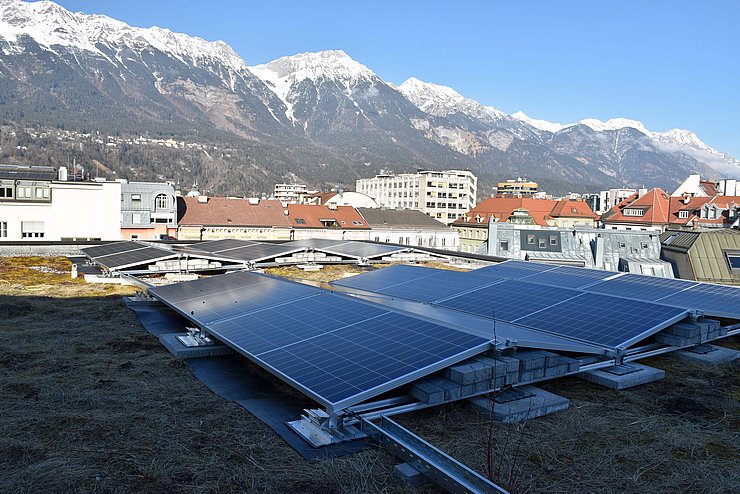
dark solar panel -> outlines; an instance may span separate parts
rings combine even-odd
[[[222,251],[215,253],[217,256],[236,260],[249,261],[258,261],[288,255],[292,253],[304,250],[303,248],[291,246],[287,246],[284,244],[276,244],[260,243],[239,248],[235,248]]]
[[[349,257],[366,258],[376,257],[402,251],[407,249],[403,247],[387,245],[358,242],[348,242],[324,248],[325,250],[345,256]]]
[[[219,240],[216,240],[200,242],[190,245],[190,248],[206,252],[213,253],[221,252],[225,250],[244,247],[257,244],[257,242],[247,240],[229,239],[223,239]]]
[[[348,242],[344,240],[316,239],[303,239],[284,243],[283,245],[289,245],[295,247],[318,248],[326,248],[337,245],[342,244]]]
[[[583,292],[566,289],[555,289],[542,285],[531,284],[513,280],[507,280],[499,283],[481,288],[467,293],[443,300],[435,301],[434,305],[457,310],[492,319],[494,312],[496,319],[504,321],[512,321],[523,316],[543,309],[577,296]]]
[[[98,246],[82,248],[81,251],[90,258],[94,258],[118,254],[147,247],[147,245],[138,243],[133,241],[125,241],[121,242],[112,243]]]
[[[132,250],[126,252],[104,256],[94,258],[95,262],[109,269],[113,270],[145,264],[169,258],[177,257],[177,254],[169,250],[152,247],[144,247],[144,248]]]
[[[241,353],[251,358],[318,401],[328,406],[344,407],[359,402],[442,368],[486,348],[489,340],[409,316],[388,311],[378,306],[311,287],[252,273],[241,272],[162,287],[151,288],[150,293],[204,327],[216,337]]]
[[[627,346],[657,331],[666,327],[687,315],[687,310],[652,303],[607,296],[591,293],[583,293],[580,295],[538,312],[513,320],[512,322],[564,336],[613,347]]]

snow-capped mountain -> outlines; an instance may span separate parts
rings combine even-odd
[[[234,190],[234,181],[265,189],[282,180],[299,180],[319,187],[334,186],[352,187],[355,179],[389,170],[410,171],[416,168],[470,168],[479,175],[481,185],[511,176],[537,177],[549,190],[590,189],[612,185],[664,185],[683,180],[690,173],[712,174],[707,164],[727,163],[731,158],[716,152],[688,131],[649,132],[640,122],[620,118],[602,122],[590,119],[565,125],[533,119],[520,112],[510,115],[465,97],[453,89],[411,78],[398,87],[383,81],[378,75],[340,50],[298,54],[251,67],[223,41],[212,42],[156,27],[136,28],[105,16],[73,13],[49,1],[30,3],[15,0],[0,0],[0,118],[14,126],[42,126],[137,135],[148,133],[225,143],[243,153],[244,159],[229,170],[209,153],[188,156],[177,162],[121,157],[121,163],[146,163],[153,177],[164,176],[192,183],[192,178],[215,191]]]

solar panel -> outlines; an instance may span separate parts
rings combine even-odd
[[[152,263],[161,260],[177,257],[179,255],[169,250],[146,246],[145,247],[116,254],[94,258],[95,262],[111,270],[117,270],[133,266]]]
[[[323,250],[349,257],[364,258],[369,258],[376,257],[406,250],[405,247],[359,242],[351,241],[320,249]]]
[[[253,273],[241,272],[162,287],[151,288],[150,293],[205,328],[217,338],[298,388],[322,404],[337,409],[355,404],[428,374],[482,351],[490,345],[489,340],[410,316],[389,311],[379,306],[312,287]]]
[[[283,245],[287,245],[300,247],[313,248],[325,248],[345,243],[347,242],[343,240],[319,239],[303,239],[284,243]]]
[[[553,269],[529,274],[519,278],[520,280],[528,282],[568,288],[581,288],[598,282],[605,279],[618,275],[618,273],[609,271],[581,268],[566,266],[558,266]]]
[[[584,289],[591,292],[627,297],[640,300],[655,301],[667,296],[698,285],[698,283],[690,281],[677,279],[663,278],[632,274],[625,274],[590,286]]]
[[[316,288],[306,285],[287,282],[270,277],[248,272],[235,272],[224,275],[208,277],[188,282],[152,288],[148,291],[157,298],[173,306],[187,317],[194,319],[203,324],[210,324],[216,321],[235,317],[247,312],[295,301],[316,293]]]
[[[668,295],[657,300],[658,303],[687,308],[700,310],[712,315],[723,317],[740,318],[740,288],[736,287],[716,285],[704,283],[696,283],[688,289]]]
[[[502,278],[517,279],[540,272],[549,271],[554,269],[558,266],[548,264],[525,261],[511,260],[477,269],[470,272],[483,276],[487,276],[497,278]]]
[[[275,244],[261,243],[237,248],[227,249],[214,254],[218,256],[230,259],[255,262],[272,258],[288,255],[295,252],[303,251],[305,248],[290,246],[283,244]]]
[[[113,254],[117,254],[147,247],[146,245],[132,241],[123,241],[92,247],[88,247],[80,249],[84,254],[93,259],[99,257],[108,256]]]
[[[250,245],[254,245],[260,243],[254,241],[234,239],[222,239],[218,240],[206,241],[190,245],[190,248],[206,252],[213,253],[221,252],[225,250],[245,247]]]
[[[373,390],[389,385],[399,380],[408,382],[416,378],[415,373],[428,374],[444,367],[448,359],[463,355],[473,349],[487,345],[487,340],[442,326],[397,313],[386,312],[378,317],[366,318],[361,314],[355,312],[356,322],[318,335],[312,335],[319,328],[311,327],[312,337],[253,356],[287,376],[293,381],[310,390],[331,405],[340,408],[360,401]],[[348,308],[357,310],[358,302],[330,294],[334,306],[350,303]]]
[[[564,336],[613,347],[626,347],[672,324],[685,317],[688,313],[684,309],[635,300],[618,298],[592,293],[582,293],[580,295],[540,311],[513,320],[512,322]]]

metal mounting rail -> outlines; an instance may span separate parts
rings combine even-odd
[[[452,493],[479,494],[500,493],[509,494],[506,490],[495,484],[422,439],[389,418],[381,415],[379,425],[363,418],[361,422],[363,432],[375,438],[383,448],[404,460],[439,486]]]

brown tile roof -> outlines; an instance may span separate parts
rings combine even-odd
[[[355,208],[348,206],[339,206],[333,208],[323,205],[289,204],[288,207],[289,214],[288,218],[294,228],[315,228],[322,229],[326,228],[349,229],[371,229],[368,224]]]
[[[278,200],[262,200],[256,205],[250,204],[247,199],[239,199],[219,197],[208,197],[206,202],[199,202],[197,197],[178,197],[178,225],[230,226],[291,227],[291,221],[284,213],[284,209]]]

